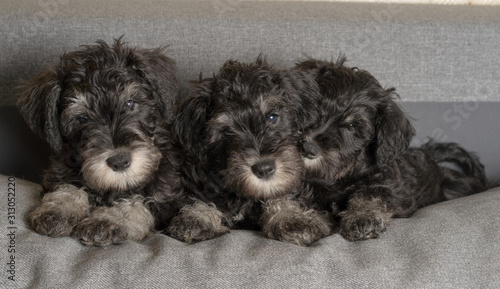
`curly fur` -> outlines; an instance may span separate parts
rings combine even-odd
[[[81,239],[82,243],[88,245],[93,245],[104,246],[112,244],[118,244],[126,240],[140,241],[153,232],[154,226],[154,218],[149,210],[144,203],[143,196],[137,195],[130,198],[117,201],[110,207],[104,206],[95,208],[89,216],[79,222],[73,230],[72,234]]]
[[[214,203],[218,210],[224,214],[222,221],[230,228],[258,228],[268,237],[302,245],[308,245],[331,232],[323,225],[329,222],[327,217],[317,212],[306,200],[312,197],[307,189],[303,188],[301,182],[303,175],[303,163],[297,145],[296,124],[306,118],[304,113],[312,103],[303,96],[317,97],[319,91],[315,82],[304,72],[297,70],[285,70],[272,67],[259,57],[255,63],[243,63],[231,60],[226,62],[215,76],[203,80],[198,83],[194,93],[180,105],[177,120],[174,124],[176,133],[183,142],[183,147],[187,148],[200,159],[204,159],[209,169],[209,182],[222,185],[223,191],[214,195],[204,194],[206,199]],[[263,208],[276,199],[289,195],[295,201],[281,204],[298,215],[292,218],[282,210],[268,210]],[[309,224],[320,224],[321,229],[310,229]],[[185,216],[193,219],[193,213]],[[206,217],[200,216],[200,224]],[[266,217],[260,218],[264,210]],[[220,223],[210,227],[220,227]]]
[[[184,206],[176,217],[173,218],[168,229],[168,234],[175,238],[189,243],[211,239],[228,232],[229,228],[224,225],[224,214],[216,208],[214,204],[207,204],[198,200],[196,203]]]
[[[263,204],[263,213],[261,217],[262,229],[263,234],[271,238],[303,246],[308,246],[314,243],[318,238],[318,236],[325,236],[331,234],[331,228],[332,224],[329,216],[326,211],[320,212],[309,207],[304,206],[305,203],[286,196],[269,200]]]
[[[70,235],[74,226],[80,222],[84,217],[88,216],[91,207],[88,200],[88,195],[81,187],[80,189],[72,185],[67,184],[57,186],[54,191],[44,195],[41,205],[37,207],[27,215],[26,219],[28,223],[33,229],[41,234],[56,237]]]
[[[483,167],[475,156],[467,152],[455,144],[444,144],[430,143],[420,148],[408,148],[414,130],[405,114],[394,100],[398,97],[394,88],[384,89],[372,75],[366,71],[356,68],[350,68],[344,65],[345,59],[341,58],[336,62],[329,62],[310,59],[297,64],[296,68],[309,73],[314,77],[320,88],[322,96],[318,102],[318,110],[313,113],[308,121],[302,122],[301,132],[302,138],[298,144],[303,157],[306,173],[306,182],[313,188],[316,202],[325,208],[333,208],[334,213],[340,210],[338,231],[348,240],[359,240],[377,237],[390,224],[390,217],[409,217],[419,208],[438,202],[479,192],[485,189],[486,184]],[[464,174],[438,165],[442,161],[453,161],[464,168]]]
[[[197,173],[185,157],[178,141],[170,131],[174,115],[174,102],[177,96],[177,84],[174,61],[164,55],[161,49],[141,49],[129,47],[117,39],[112,46],[100,40],[96,45],[85,46],[78,50],[64,54],[58,61],[41,72],[28,83],[18,102],[19,109],[30,127],[50,144],[53,150],[50,165],[45,174],[43,183],[44,195],[41,205],[28,215],[28,222],[37,233],[54,237],[71,235],[85,244],[103,246],[130,240],[139,241],[155,230],[164,230],[182,207],[193,202],[197,191],[192,185]]]

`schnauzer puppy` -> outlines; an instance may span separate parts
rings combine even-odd
[[[306,172],[305,180],[313,188],[316,201],[326,208],[331,206],[334,213],[339,212],[339,233],[349,240],[358,240],[376,238],[388,225],[392,217],[409,217],[419,208],[438,202],[479,192],[485,188],[484,168],[475,156],[467,152],[455,144],[443,144],[429,143],[420,149],[408,148],[414,130],[405,114],[394,100],[397,96],[394,88],[384,89],[370,73],[359,69],[346,67],[343,58],[334,63],[314,60],[307,60],[297,64],[296,68],[310,73],[316,79],[322,94],[319,104],[320,109],[311,115],[310,120],[302,122],[302,137],[298,145],[302,155]],[[438,166],[438,162],[454,161],[463,167],[464,173]]]
[[[27,222],[38,233],[54,237],[71,235],[79,239],[85,244],[102,246],[127,240],[141,240],[151,233],[155,227],[159,229],[174,216],[168,206],[183,195],[174,188],[180,182],[177,173],[180,160],[168,127],[173,117],[173,104],[177,95],[177,84],[174,61],[162,54],[161,49],[150,50],[129,48],[118,39],[111,46],[103,41],[63,55],[58,62],[39,73],[27,86],[18,102],[21,113],[31,128],[49,143],[54,153],[51,157],[51,163],[44,177],[42,203],[27,215]]]
[[[235,61],[227,61],[215,76],[201,81],[197,87],[196,92],[179,107],[177,120],[174,124],[175,130],[184,146],[206,161],[212,183],[220,183],[224,193],[207,198],[224,217],[224,225],[230,228],[259,228],[266,237],[305,246],[330,233],[330,220],[328,212],[319,212],[313,207],[312,196],[308,188],[302,186],[303,170],[303,161],[297,147],[297,123],[305,119],[304,111],[311,110],[314,103],[309,99],[319,97],[319,90],[314,80],[308,74],[298,70],[280,70],[269,65],[259,57],[256,62],[248,64]],[[192,229],[188,225],[197,223],[196,219],[203,218],[201,212],[193,212],[194,206],[185,211],[173,220],[187,225],[180,230],[168,230],[172,234],[183,241]],[[218,219],[215,227],[221,226]]]

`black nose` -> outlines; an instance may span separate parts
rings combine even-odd
[[[266,179],[270,177],[274,174],[276,170],[276,166],[275,161],[271,159],[272,160],[265,160],[257,163],[252,166],[251,167],[252,171],[258,178],[262,179]]]
[[[319,148],[315,145],[309,142],[305,141],[301,143],[301,152],[303,156],[309,159],[313,159],[317,157],[319,154]]]
[[[122,171],[126,169],[130,166],[131,162],[131,157],[129,152],[120,152],[111,157],[109,157],[106,161],[107,165],[112,169],[115,171]]]

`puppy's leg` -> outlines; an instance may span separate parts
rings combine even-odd
[[[172,219],[168,228],[167,229],[167,233],[174,238],[189,243],[211,239],[226,233],[230,231],[223,223],[224,214],[217,209],[212,203],[210,205],[200,201],[197,201],[193,204],[184,206],[178,215]]]
[[[30,227],[40,234],[55,237],[66,236],[70,235],[75,225],[81,220],[89,214],[90,207],[87,193],[82,189],[69,184],[57,186],[55,191],[45,194],[40,205],[28,214],[26,220]]]
[[[88,217],[81,221],[74,229],[73,236],[80,239],[83,244],[87,245],[106,246],[112,244],[118,244],[126,240],[140,241],[153,232],[154,224],[154,218],[149,210],[144,203],[143,197],[136,196],[130,199],[123,199],[115,203],[110,207],[99,207],[93,210]]]
[[[264,211],[261,219],[262,227],[262,232],[266,237],[303,246],[308,246],[324,236],[331,234],[331,225],[329,214],[319,212],[313,209],[307,208],[298,201],[287,197],[283,197],[266,201],[264,205]]]
[[[341,218],[339,232],[343,237],[350,241],[363,240],[373,238],[377,238],[381,232],[385,231],[391,220],[392,212],[387,207],[386,203],[379,197],[355,197],[349,201],[347,210],[338,214]]]

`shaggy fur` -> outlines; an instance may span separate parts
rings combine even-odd
[[[297,64],[296,68],[310,73],[316,80],[323,96],[318,102],[319,110],[312,113],[309,121],[302,122],[300,148],[306,170],[306,182],[313,188],[316,201],[325,208],[334,207],[334,213],[339,212],[339,231],[347,240],[358,240],[375,238],[386,229],[392,217],[409,217],[419,208],[438,202],[479,192],[485,188],[486,182],[483,167],[475,156],[467,152],[455,144],[443,144],[429,143],[420,149],[408,148],[414,130],[405,114],[394,101],[397,96],[394,88],[384,89],[372,75],[366,71],[345,66],[343,58],[334,63],[311,59]],[[464,169],[464,173],[437,165],[444,161],[455,162]]]
[[[163,230],[184,205],[192,203],[195,192],[191,189],[193,174],[177,142],[170,132],[170,126],[174,115],[173,104],[177,95],[177,85],[174,62],[161,53],[161,49],[131,49],[118,40],[111,46],[102,41],[62,56],[58,62],[44,70],[28,83],[18,102],[21,113],[31,128],[49,143],[53,150],[50,166],[44,175],[42,203],[27,215],[27,222],[36,232],[53,237],[71,235],[88,245],[104,245],[120,243],[126,240],[141,240],[156,229]]]
[[[206,210],[206,206],[195,206],[202,208],[193,213],[193,207],[183,212],[182,218],[199,218],[199,223],[216,222],[210,227],[219,229],[221,220],[227,228],[252,228],[259,229],[268,237],[301,245],[309,245],[318,239],[330,233],[328,214],[319,213],[307,202],[312,196],[308,189],[302,187],[303,169],[303,162],[297,147],[296,124],[307,117],[303,112],[311,108],[311,101],[302,96],[319,97],[318,88],[315,82],[300,70],[280,70],[272,67],[260,58],[254,63],[247,64],[234,61],[227,61],[217,74],[200,82],[194,94],[180,106],[175,126],[176,134],[180,136],[184,146],[201,159],[205,159],[211,175],[211,182],[222,185],[223,193],[212,196],[206,195],[207,199],[215,204],[220,213],[216,213],[213,208],[207,211],[209,215],[218,216],[222,214],[223,218],[207,216],[201,211]],[[179,239],[190,240],[189,234],[176,234]],[[193,219],[189,222],[177,220],[181,223],[196,223]]]

